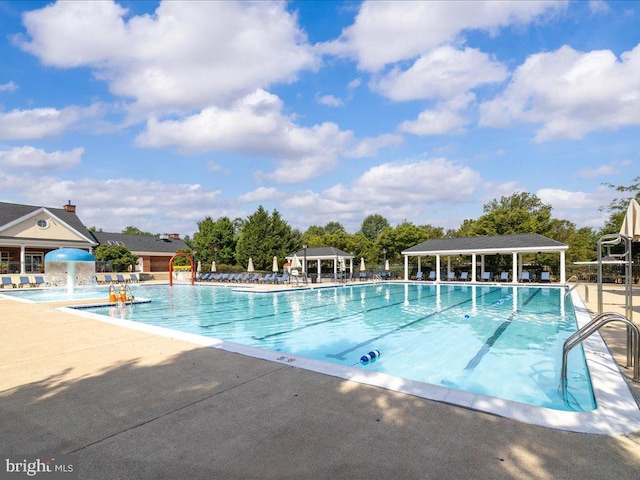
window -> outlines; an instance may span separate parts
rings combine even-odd
[[[37,225],[38,227],[43,229],[48,228],[49,224],[47,220],[43,219],[41,219],[37,221]]]

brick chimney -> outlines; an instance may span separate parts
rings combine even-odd
[[[171,233],[170,235],[169,233],[169,238],[176,240],[179,240],[180,238],[179,234],[175,233]]]
[[[71,202],[69,199],[68,204],[67,204],[63,206],[64,210],[71,213],[76,213],[76,206],[71,204]]]

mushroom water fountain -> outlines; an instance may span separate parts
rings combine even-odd
[[[59,286],[66,286],[66,290],[69,295],[73,295],[76,286],[89,285],[95,285],[95,257],[87,251],[71,248],[63,248],[49,252],[45,256],[45,270],[47,277],[49,283]]]

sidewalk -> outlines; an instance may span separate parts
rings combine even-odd
[[[582,479],[638,478],[640,474],[640,432],[625,436],[584,435],[548,429],[356,383],[291,367],[128,329],[57,311],[52,305],[27,304],[1,298],[0,309],[0,454],[73,454],[80,479],[372,479]],[[615,325],[602,331],[617,358],[625,358]],[[590,293],[590,309],[596,296],[595,287]]]

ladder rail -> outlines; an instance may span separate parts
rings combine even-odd
[[[563,394],[566,394],[567,382],[568,355],[571,350],[605,325],[609,323],[618,321],[627,324],[627,348],[631,350],[631,354],[626,357],[632,361],[626,367],[634,366],[633,380],[640,383],[640,362],[639,349],[640,331],[636,325],[623,315],[615,312],[606,312],[596,317],[582,327],[565,341],[563,347],[563,351],[561,373],[561,387]]]
[[[566,281],[567,285],[570,281],[574,280],[576,283],[570,287],[566,293],[565,292],[565,297],[568,297],[571,293],[574,290],[580,285],[582,284],[576,275],[573,275]]]

